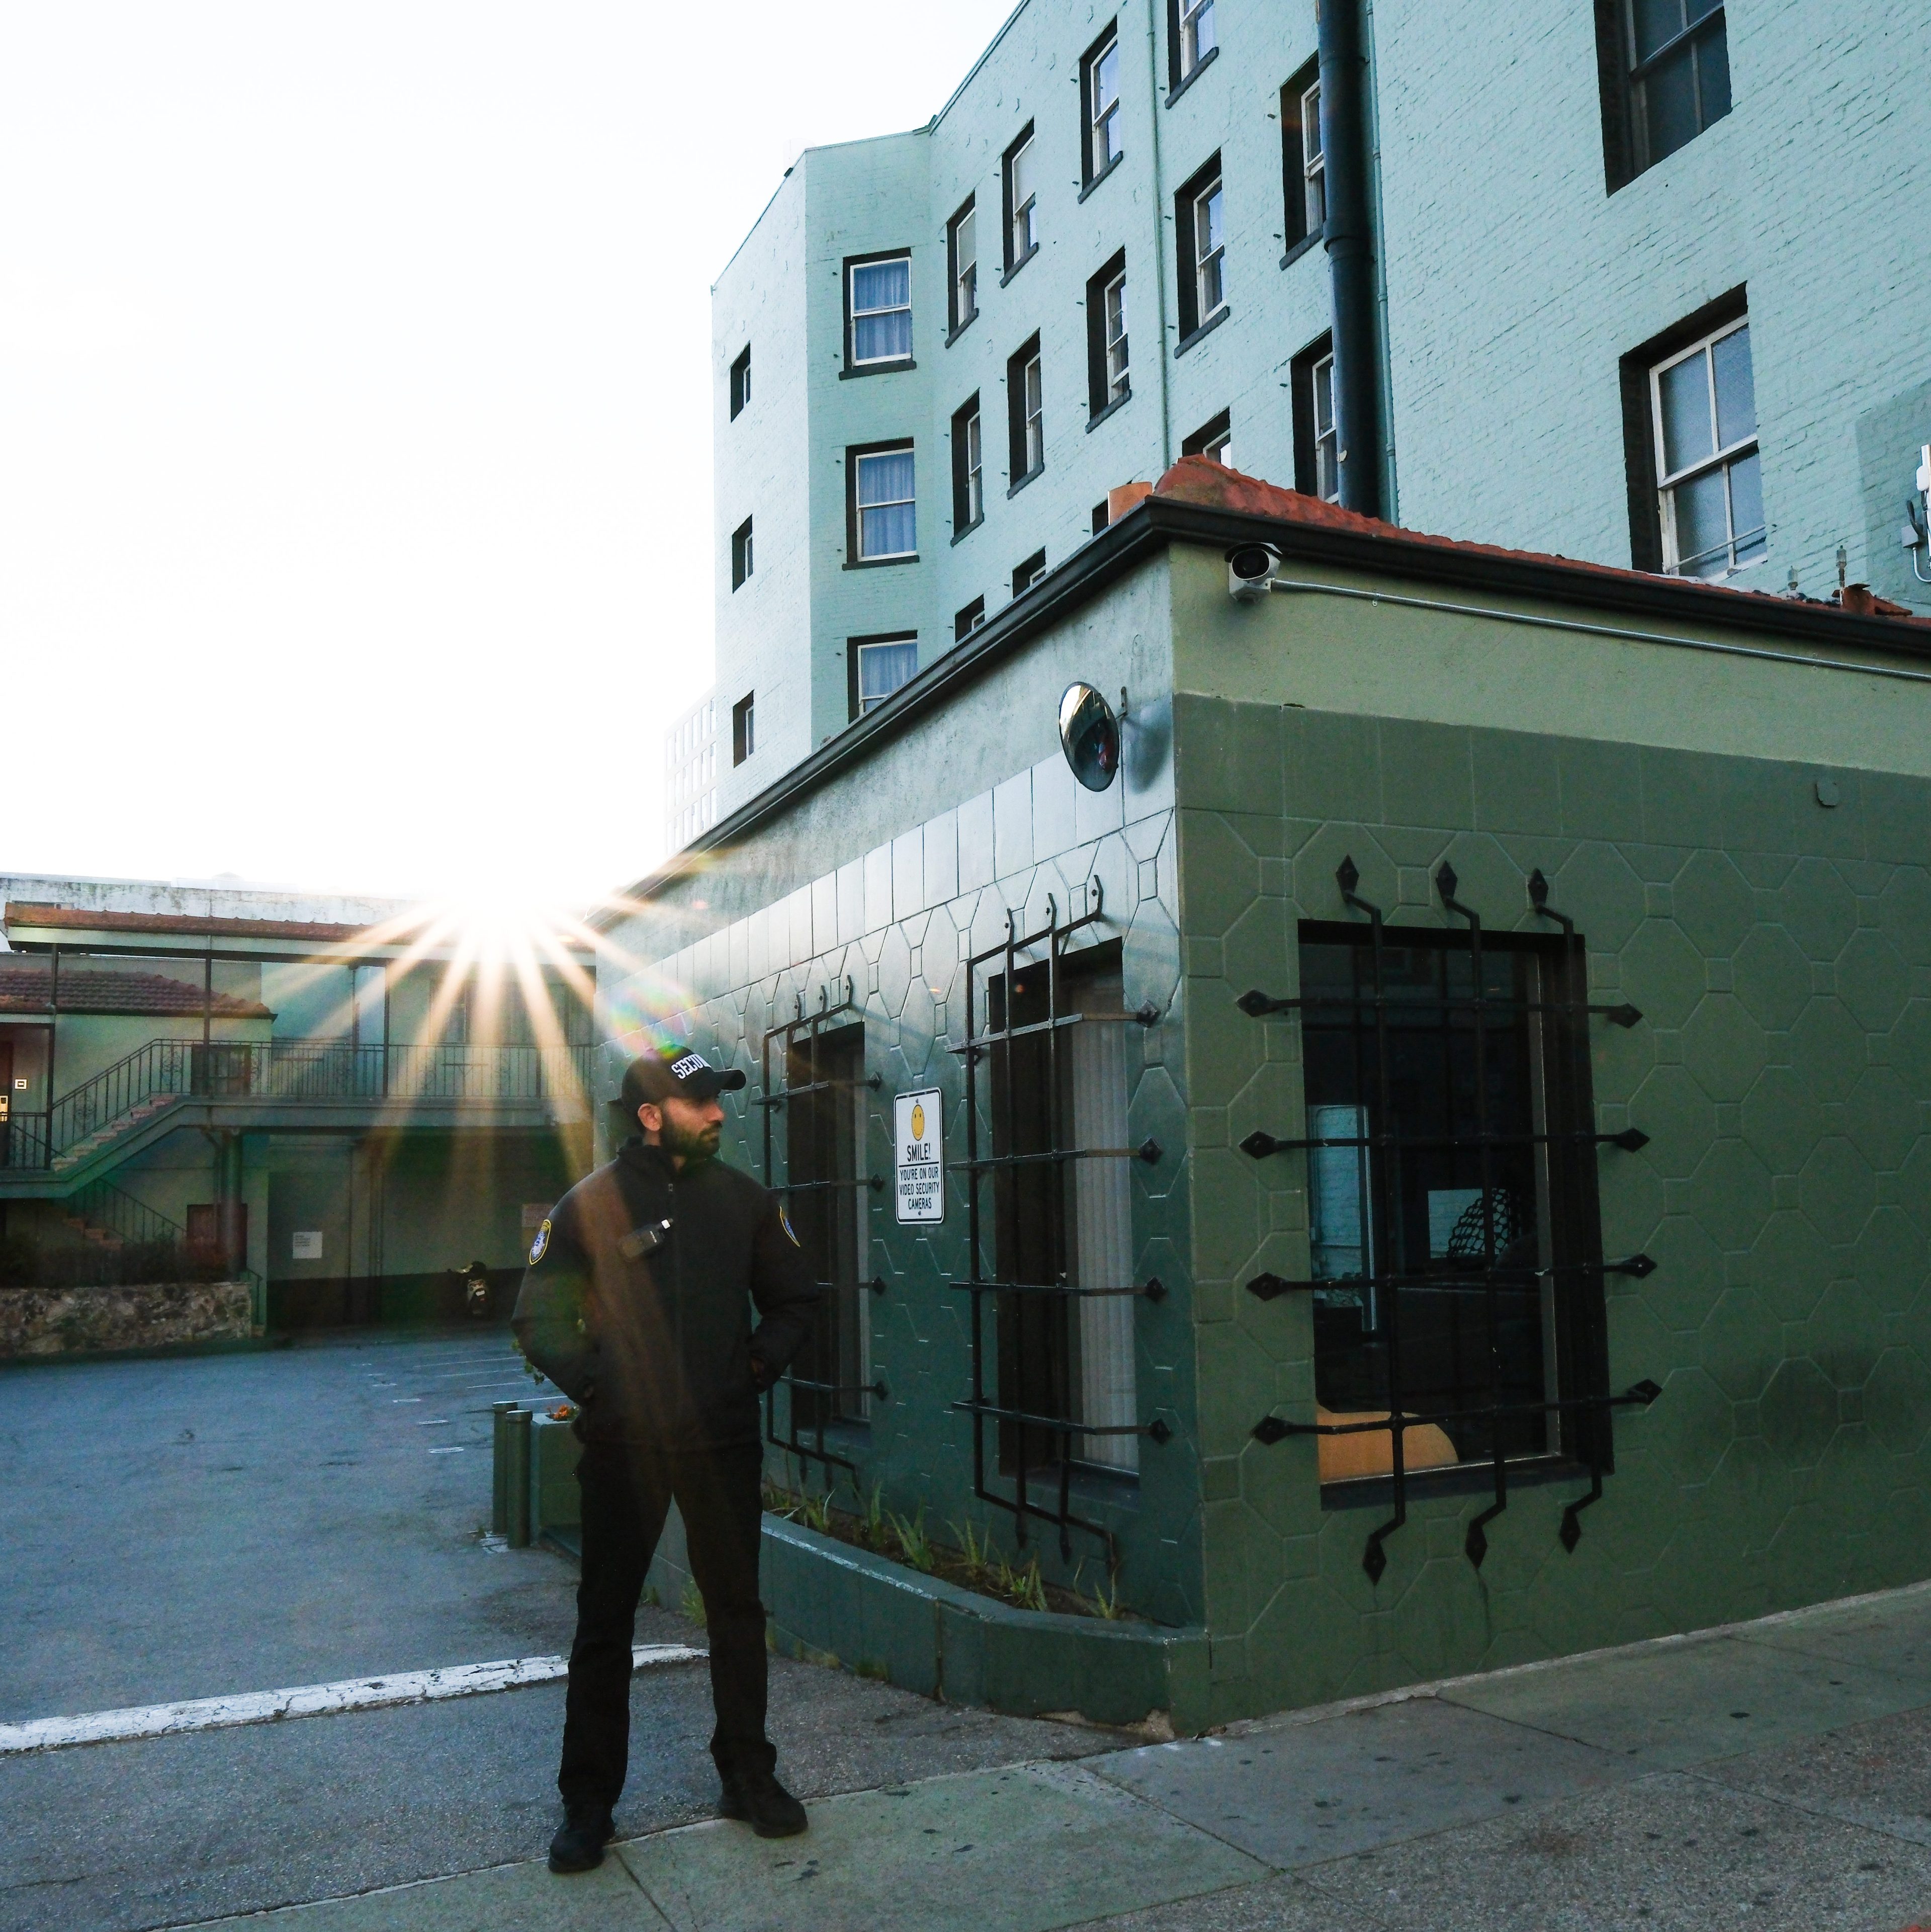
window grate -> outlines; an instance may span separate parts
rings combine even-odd
[[[1357,895],[1358,871],[1347,858],[1336,874],[1347,907],[1367,920],[1338,929],[1350,982],[1286,1000],[1251,991],[1237,1003],[1251,1018],[1299,1012],[1309,1080],[1308,1133],[1289,1140],[1257,1130],[1240,1144],[1257,1160],[1291,1149],[1308,1155],[1312,1280],[1293,1282],[1264,1274],[1246,1285],[1263,1301],[1295,1290],[1312,1294],[1317,1317],[1317,1378],[1368,1392],[1363,1414],[1320,1407],[1314,1422],[1265,1415],[1252,1432],[1265,1444],[1293,1436],[1385,1441],[1394,1513],[1368,1536],[1363,1566],[1374,1582],[1386,1569],[1385,1539],[1405,1523],[1410,1468],[1462,1461],[1453,1435],[1489,1466],[1494,1500],[1469,1523],[1465,1553],[1478,1568],[1488,1552],[1487,1526],[1507,1508],[1510,1462],[1534,1458],[1582,1464],[1591,1488],[1564,1509],[1560,1540],[1572,1552],[1580,1537],[1579,1512],[1599,1498],[1612,1462],[1609,1411],[1652,1401],[1661,1390],[1645,1380],[1620,1396],[1609,1394],[1603,1280],[1609,1274],[1646,1276],[1656,1265],[1646,1255],[1608,1264],[1602,1259],[1594,1150],[1606,1144],[1633,1152],[1647,1142],[1641,1130],[1594,1131],[1588,1033],[1592,1017],[1630,1028],[1642,1019],[1633,1006],[1589,1002],[1586,952],[1572,920],[1549,906],[1547,883],[1538,869],[1526,883],[1534,914],[1560,927],[1559,940],[1489,935],[1447,863],[1435,874],[1442,904],[1461,928],[1387,930],[1381,910]],[[1351,1096],[1345,1104],[1317,1103],[1317,1042],[1322,1076]],[[1323,1319],[1336,1339],[1352,1330],[1357,1342],[1323,1360]]]
[[[870,1243],[855,1238],[866,1216],[865,1196],[883,1186],[882,1178],[865,1172],[865,1146],[854,1128],[847,1138],[835,1131],[835,1108],[841,1099],[856,1108],[857,1094],[881,1088],[879,1076],[862,1076],[862,1043],[854,1057],[840,1054],[828,1036],[863,1024],[850,980],[835,1006],[827,987],[820,989],[817,1008],[808,1013],[798,994],[793,1019],[763,1033],[760,1046],[764,1170],[766,1184],[787,1204],[799,1203],[802,1244],[816,1264],[820,1312],[802,1372],[796,1363],[766,1394],[766,1439],[788,1456],[845,1470],[856,1480],[856,1464],[827,1434],[828,1425],[867,1419],[866,1402],[888,1396],[883,1378],[870,1379],[869,1324],[865,1296],[883,1292],[882,1280],[864,1276]],[[781,1110],[787,1114],[781,1181],[774,1126]],[[859,1070],[857,1078],[836,1070],[848,1060]],[[785,1393],[781,1430],[778,1396]]]
[[[975,1496],[1014,1515],[1018,1543],[1027,1542],[1029,1517],[1058,1528],[1060,1553],[1069,1559],[1075,1528],[1101,1541],[1111,1570],[1117,1560],[1112,1532],[1076,1511],[1072,1486],[1075,1464],[1093,1460],[1093,1445],[1171,1439],[1166,1421],[1094,1421],[1076,1414],[1069,1312],[1089,1302],[1164,1298],[1162,1283],[1070,1282],[1072,1217],[1064,1181],[1081,1162],[1160,1161],[1163,1150],[1150,1138],[1139,1146],[1078,1147],[1061,1076],[1070,1070],[1069,1030],[1109,1022],[1153,1025],[1159,1016],[1150,1004],[1136,1011],[1075,1011],[1067,974],[1069,948],[1102,920],[1102,891],[1096,880],[1086,885],[1087,910],[1063,922],[1049,896],[1044,926],[1025,934],[1009,910],[1003,942],[969,958],[967,1039],[959,1048],[965,1071],[967,1159],[948,1165],[965,1178],[968,1208],[967,1279],[954,1286],[970,1298],[970,1394],[952,1406],[972,1417]],[[1026,1007],[1018,1001],[1022,975],[1033,982]],[[988,1427],[994,1432],[995,1453],[988,1456]]]

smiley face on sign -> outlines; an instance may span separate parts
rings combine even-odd
[[[915,1101],[912,1109],[910,1124],[912,1138],[917,1141],[925,1138],[925,1118],[922,1102]]]

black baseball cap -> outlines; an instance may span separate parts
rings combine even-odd
[[[701,1054],[693,1051],[672,1058],[655,1054],[642,1054],[631,1060],[625,1072],[621,1088],[622,1102],[628,1114],[634,1117],[640,1105],[657,1103],[673,1095],[697,1102],[711,1100],[723,1092],[742,1089],[747,1078],[741,1069],[713,1069]]]

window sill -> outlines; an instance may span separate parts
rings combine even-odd
[[[1123,152],[1108,164],[1107,166],[1088,182],[1078,197],[1078,203],[1081,204],[1101,186],[1123,164],[1125,156]]]
[[[908,357],[888,362],[847,367],[840,372],[839,380],[850,380],[913,369],[917,366],[915,358]]]
[[[1166,98],[1165,105],[1171,108],[1217,59],[1220,49],[1217,44],[1189,73],[1172,88]]]
[[[1492,1492],[1495,1478],[1492,1462],[1480,1461],[1407,1473],[1406,1483],[1410,1495],[1455,1495]],[[1320,1486],[1320,1505],[1324,1511],[1371,1508],[1383,1509],[1393,1502],[1393,1486],[1392,1476],[1372,1476],[1326,1483]],[[1507,1460],[1505,1465],[1508,1484],[1513,1488],[1589,1480],[1588,1466],[1558,1454]]]
[[[1126,393],[1090,418],[1085,428],[1089,434],[1126,405],[1133,398],[1130,385]]]
[[[1228,318],[1231,310],[1224,304],[1212,317],[1181,340],[1176,346],[1174,352],[1176,358],[1183,356],[1219,327]]]
[[[958,323],[946,337],[943,346],[949,349],[965,333],[978,318],[980,313],[976,308],[971,314]]]
[[[1284,270],[1326,239],[1324,226],[1323,229],[1312,231],[1288,248],[1281,258],[1280,267]]]
[[[980,515],[962,527],[956,530],[951,540],[952,544],[955,546],[983,525],[985,519],[982,512]]]
[[[864,558],[846,560],[841,567],[846,570],[860,570],[916,564],[920,560],[918,553],[874,558]]]
[[[1011,484],[1006,494],[1008,501],[1044,474],[1044,464],[1041,465],[1021,476]]]
[[[1000,285],[1002,288],[1008,285],[1017,275],[1040,251],[1039,244],[1036,243],[1027,253],[1006,268],[1001,278]]]

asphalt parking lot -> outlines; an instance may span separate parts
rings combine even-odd
[[[548,1550],[501,1551],[488,1541],[490,1403],[534,1390],[500,1330],[413,1339],[371,1336],[257,1354],[13,1370],[0,1382],[0,1488],[8,1499],[0,1723],[567,1651],[574,1619],[574,1567]],[[0,1758],[0,1928],[24,1932],[130,1932],[378,1887],[539,1855],[559,1814],[553,1782],[563,1689],[559,1683],[454,1701]],[[807,1796],[1097,1749],[1117,1741],[1086,1732],[948,1708],[843,1673],[781,1660],[774,1663],[772,1720],[787,1777]],[[618,1822],[626,1835],[709,1816],[714,1797],[707,1678],[700,1664],[640,1672],[634,1694],[632,1774]],[[638,1642],[703,1642],[702,1634],[669,1610],[643,1611]]]

